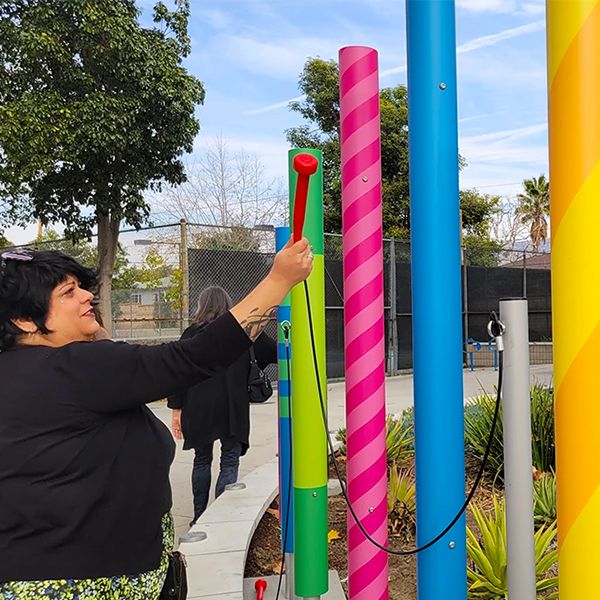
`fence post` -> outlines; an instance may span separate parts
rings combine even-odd
[[[468,282],[467,275],[468,271],[467,266],[467,258],[464,245],[461,240],[461,251],[462,273],[463,312],[463,349],[464,363],[467,364],[467,341],[469,338],[468,305]]]
[[[527,298],[527,271],[526,252],[527,251],[523,250],[523,287],[522,294],[523,298]]]
[[[390,279],[389,283],[390,293],[390,344],[388,358],[388,372],[391,377],[397,373],[398,357],[398,343],[397,320],[397,284],[395,242],[394,238],[390,239]]]
[[[187,328],[189,321],[189,279],[188,256],[187,233],[187,220],[182,218],[180,221],[180,265],[182,281],[180,319],[180,327],[182,332]]]

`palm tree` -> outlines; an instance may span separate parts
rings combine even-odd
[[[530,238],[535,252],[544,243],[548,236],[548,222],[550,193],[549,182],[543,174],[538,177],[534,177],[523,181],[524,192],[517,195],[519,206],[517,209],[517,213],[522,223],[530,225]]]

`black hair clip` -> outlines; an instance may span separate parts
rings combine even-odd
[[[24,262],[28,262],[34,259],[34,254],[32,250],[24,248],[16,248],[16,249],[5,251],[0,254],[0,272],[4,271],[6,265],[6,261],[11,260]]]

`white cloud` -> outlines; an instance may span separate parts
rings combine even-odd
[[[548,160],[546,137],[540,135],[547,131],[547,123],[539,123],[518,128],[498,131],[479,135],[461,135],[459,139],[459,146],[461,154],[465,157],[469,165],[464,173],[462,186],[472,187],[518,181],[522,179],[521,175],[517,176],[510,173],[531,173],[531,171],[546,172]],[[485,173],[494,173],[494,177],[489,178],[485,181]],[[523,141],[527,138],[534,138],[529,141]],[[501,170],[505,170],[500,177]]]
[[[470,143],[492,143],[515,140],[530,136],[547,131],[547,123],[540,123],[523,127],[472,136],[466,136],[465,139],[468,139]]]
[[[380,78],[382,78],[386,77],[390,75],[402,73],[406,72],[407,68],[407,64],[404,64],[399,66],[383,70],[379,73]]]
[[[497,33],[476,38],[457,47],[457,54],[461,54],[468,53],[481,48],[495,45],[502,41],[544,29],[545,25],[545,21],[541,20],[521,26],[515,28],[511,28]]]
[[[212,8],[204,10],[199,13],[199,18],[205,22],[214,29],[219,30],[226,29],[232,22],[231,16],[227,13],[221,10]]]
[[[459,123],[464,123],[482,119],[487,118],[493,115],[501,114],[504,111],[497,111],[495,112],[490,114],[486,113],[484,114],[472,115],[465,117],[459,117],[458,122]]]
[[[518,2],[515,0],[457,0],[457,4],[458,8],[466,12],[477,14],[487,13],[524,15],[531,16],[544,14],[545,11],[544,0],[526,0],[522,2]]]
[[[547,77],[544,56],[544,43],[539,35],[535,46],[531,43],[527,46],[528,50],[524,51],[519,47],[509,43],[504,46],[501,52],[490,48],[483,48],[475,52],[462,53],[458,55],[457,64],[460,100],[467,100],[469,105],[474,101],[479,101],[493,89],[494,96],[488,98],[492,107],[505,110],[512,110],[534,105],[541,116],[545,114],[546,106],[545,94]],[[473,112],[479,109],[471,108]]]
[[[547,163],[533,164],[480,163],[467,166],[459,175],[460,189],[476,188],[483,193],[508,197],[512,197],[521,192],[523,180],[547,172]]]
[[[302,101],[307,97],[305,95],[301,95],[282,102],[275,103],[264,107],[243,112],[242,114],[247,115],[251,115],[263,113],[268,112],[281,108],[287,108],[291,102]]]
[[[457,0],[457,7],[469,12],[481,13],[485,12],[504,13],[512,13],[515,9],[515,2],[512,0]]]
[[[470,53],[482,48],[493,46],[503,41],[517,37],[543,29],[545,25],[544,21],[537,21],[532,23],[509,29],[493,34],[479,37],[469,41],[457,47],[457,55]],[[255,109],[245,114],[253,114],[265,112],[278,109],[286,106],[296,99],[289,99],[263,107]],[[407,68],[406,64],[386,69],[380,72],[380,79],[391,75],[405,72]],[[298,73],[297,67],[294,67],[293,73]],[[492,76],[491,70],[485,70]],[[273,52],[277,50],[272,49],[267,52]],[[269,60],[273,60],[273,56],[269,56]],[[323,53],[326,55],[331,55],[331,53]],[[307,55],[315,55],[309,52]]]
[[[536,1],[528,2],[523,3],[519,10],[516,14],[522,14],[530,16],[537,15],[543,15],[545,12],[545,7],[544,0],[540,0]]]
[[[337,56],[338,46],[334,41],[322,38],[300,37],[277,40],[266,42],[248,36],[234,35],[227,35],[220,38],[215,46],[222,49],[234,63],[252,73],[263,76],[285,80],[295,79],[301,71],[308,56]]]

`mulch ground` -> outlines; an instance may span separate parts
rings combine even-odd
[[[246,564],[245,577],[253,577],[277,575],[281,572],[281,554],[278,498],[276,498],[257,527],[250,546]],[[347,543],[346,508],[343,495],[328,497],[328,531],[335,530],[339,535],[339,539],[332,539],[329,544],[329,568],[337,570],[347,595]],[[389,560],[389,600],[416,600],[416,556],[400,556],[390,555]],[[486,509],[493,507],[493,493],[491,481],[485,477],[473,500],[479,506]],[[475,479],[478,467],[478,461],[467,457],[466,465],[467,479],[466,489],[469,491]],[[390,546],[406,548],[414,547],[414,531],[412,535],[400,537],[394,536],[390,537]],[[342,477],[345,478],[345,457],[339,457],[338,464]],[[474,524],[471,514],[467,510],[467,523],[472,529]],[[329,477],[335,479],[335,472],[330,462]]]

